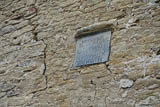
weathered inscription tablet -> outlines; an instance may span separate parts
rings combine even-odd
[[[109,53],[110,50],[109,49],[110,45],[111,31],[106,31],[104,32],[94,33],[87,35],[84,37],[78,38],[76,47],[75,58],[74,65],[72,66],[76,67],[92,64],[94,64],[108,61]]]

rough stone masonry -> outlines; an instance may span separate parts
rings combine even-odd
[[[0,0],[0,107],[160,107],[160,0]],[[111,49],[109,61],[105,63],[72,69],[75,50],[75,34],[82,28],[98,23],[107,22],[115,22],[115,27],[112,33],[111,44]]]

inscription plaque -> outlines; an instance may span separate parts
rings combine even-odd
[[[99,32],[86,35],[85,37],[81,37],[77,39],[76,49],[75,54],[75,58],[74,62],[73,67],[78,67],[87,65],[100,63],[108,61],[109,54],[110,48],[111,31],[102,31],[104,32]]]

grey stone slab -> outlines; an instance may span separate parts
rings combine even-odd
[[[111,35],[111,31],[104,31],[102,32],[98,32],[90,34],[88,34],[88,35],[77,39],[76,49],[75,54],[75,58],[73,67],[77,67],[87,65],[93,64],[100,63],[108,61],[110,50],[110,43]]]

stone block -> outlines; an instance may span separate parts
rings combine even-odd
[[[128,79],[121,79],[120,82],[120,87],[125,89],[126,88],[131,88],[133,85],[133,81]]]
[[[15,85],[7,83],[0,83],[0,90],[1,92],[5,92],[10,90],[14,88],[15,86]]]
[[[0,36],[3,36],[5,34],[12,32],[12,31],[16,31],[18,29],[14,26],[11,25],[7,26],[3,28],[0,29]]]

